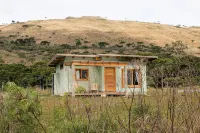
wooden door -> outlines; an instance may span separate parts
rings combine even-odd
[[[116,91],[116,77],[115,68],[113,67],[105,67],[104,73],[105,87],[105,91],[114,92]]]

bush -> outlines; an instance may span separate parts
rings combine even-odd
[[[178,28],[181,28],[181,25],[179,24],[174,27]]]
[[[8,82],[5,86],[6,95],[5,96],[0,112],[0,132],[17,132],[24,133],[31,132],[29,133],[39,132],[42,128],[44,132],[45,130],[43,126],[40,122],[39,118],[41,114],[41,109],[40,102],[36,93],[29,88],[28,90],[18,86],[14,83],[12,82]]]
[[[29,37],[31,38],[27,38],[23,39],[21,38],[14,40],[16,41],[14,41],[9,42],[18,46],[29,46],[35,44],[36,42],[34,37]]]
[[[64,49],[71,49],[73,47],[71,45],[67,44],[62,44],[60,47]]]
[[[76,39],[76,46],[80,46],[82,44],[80,40],[81,39]]]
[[[90,48],[87,46],[82,46],[83,50],[84,49]]]
[[[40,44],[44,46],[49,46],[50,42],[48,41],[41,41]]]
[[[86,88],[82,86],[78,86],[76,89],[75,93],[85,93],[86,92]]]
[[[99,42],[98,44],[100,48],[105,48],[107,44],[108,45],[110,45],[106,42]]]
[[[133,44],[129,43],[125,45],[127,46],[128,47],[129,47]]]

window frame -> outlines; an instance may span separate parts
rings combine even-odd
[[[127,87],[130,88],[141,88],[142,79],[142,75],[140,70],[139,69],[129,68],[131,69],[127,69],[127,74],[128,74],[128,70],[131,70],[132,71],[131,74],[132,72],[131,77],[133,77],[133,73],[134,71],[138,71],[139,78],[138,83],[138,85],[134,85],[132,80],[132,84],[130,85],[128,85],[128,75],[127,77]],[[125,88],[124,83],[124,69],[122,69],[121,73],[122,73],[121,77],[122,75],[122,88]]]
[[[76,68],[75,71],[75,80],[78,81],[88,81],[89,79],[89,69],[85,68]],[[87,78],[85,79],[82,78],[82,72],[83,70],[87,70]],[[77,79],[76,71],[79,71],[77,70],[81,70],[80,75],[80,79]]]

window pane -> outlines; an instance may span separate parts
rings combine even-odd
[[[60,69],[63,69],[64,64],[62,64],[64,63],[60,64]]]
[[[131,70],[127,70],[127,84],[130,85],[132,84],[131,78],[132,80]]]
[[[134,71],[133,77],[134,75],[133,80],[134,85],[139,85],[139,72],[135,70]]]
[[[88,70],[82,70],[82,79],[87,79],[88,77]]]
[[[76,79],[81,79],[81,76],[80,78],[81,75],[80,76],[81,71],[82,70],[76,70]]]

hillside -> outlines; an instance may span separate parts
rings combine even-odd
[[[79,44],[84,46],[89,52],[93,51],[93,53],[100,52],[105,52],[105,50],[101,49],[90,48],[91,46],[95,47],[99,42],[103,42],[110,46],[121,45],[118,47],[123,47],[126,49],[128,44],[138,43],[147,45],[152,44],[163,47],[166,43],[170,45],[173,42],[180,41],[184,44],[190,49],[186,51],[199,56],[200,36],[200,27],[183,27],[177,26],[165,25],[154,23],[141,22],[131,21],[119,21],[109,20],[98,17],[85,17],[77,18],[69,17],[61,20],[42,20],[23,22],[6,25],[0,25],[0,39],[4,41],[6,40],[8,45],[11,44],[8,42],[14,41],[18,39],[34,38],[36,44],[46,45],[51,46],[65,44],[72,46]],[[7,63],[17,63],[22,60],[20,59],[13,60],[13,58],[20,57],[15,53],[20,51],[13,48],[13,52],[11,54],[6,48],[5,50],[1,49],[0,56],[4,58],[8,53],[12,61],[7,61]],[[72,48],[69,52],[75,52],[80,51],[76,49]],[[25,54],[29,54],[29,52],[25,52]],[[3,48],[6,46],[4,44]],[[24,52],[23,50],[20,52]]]

